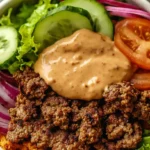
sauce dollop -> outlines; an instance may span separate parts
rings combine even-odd
[[[107,85],[125,80],[130,77],[131,73],[132,66],[129,61],[118,49],[114,47],[114,43],[109,38],[93,32],[86,29],[82,29],[77,31],[72,35],[60,40],[53,45],[43,50],[34,66],[35,72],[39,73],[42,78],[44,79],[47,84],[51,86],[54,91],[60,95],[67,98],[74,99],[88,100],[99,99],[102,97],[103,90]]]

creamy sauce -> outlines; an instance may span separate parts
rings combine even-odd
[[[99,34],[93,32],[86,29],[81,29],[69,37],[62,39],[51,46],[45,49],[40,55],[37,61],[34,66],[35,72],[39,73],[41,77],[45,80],[46,83],[52,87],[52,89],[60,95],[72,99],[79,99],[84,100],[101,99],[103,91],[106,86],[112,83],[115,83],[129,78],[131,70],[131,65],[129,61],[119,50],[114,47],[114,43],[108,38]]]

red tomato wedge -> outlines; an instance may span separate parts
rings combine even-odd
[[[146,90],[150,89],[150,72],[138,72],[140,73],[135,73],[132,78],[131,81],[131,82],[137,89],[142,90]]]
[[[143,19],[139,18],[133,18],[129,19],[125,19],[117,23],[116,27],[115,28],[115,32],[114,41],[116,46],[123,54],[127,56],[129,60],[137,65],[141,68],[145,69],[150,70],[150,20]]]

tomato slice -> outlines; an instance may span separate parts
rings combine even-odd
[[[131,80],[131,82],[137,89],[142,90],[149,90],[150,88],[150,72],[138,72],[134,74]]]
[[[132,18],[130,19],[125,19],[117,23],[115,31],[114,41],[117,48],[128,57],[130,61],[134,63],[140,67],[144,69],[150,70],[150,21],[145,19],[139,18]]]

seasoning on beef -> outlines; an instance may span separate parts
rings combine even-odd
[[[78,131],[79,133],[79,140],[87,143],[88,144],[92,144],[98,141],[102,134],[101,122],[101,118],[99,116],[98,106],[98,102],[96,101],[92,101],[88,103],[87,102],[87,106],[83,107],[80,112],[81,118],[82,118],[82,122]]]
[[[106,89],[103,94],[106,103],[103,107],[104,113],[105,115],[114,113],[119,110],[123,113],[132,113],[134,106],[134,105],[138,98],[139,92],[139,91],[132,86],[129,82],[123,82],[121,83],[113,84],[106,88]]]
[[[37,111],[36,105],[34,101],[31,101],[25,98],[23,98],[23,101],[22,99],[21,103],[17,101],[16,103],[16,107],[15,108],[11,108],[9,109],[9,113],[11,117],[12,120],[21,120],[25,121],[29,120],[33,118],[36,118],[38,116]],[[17,100],[20,100],[20,96],[21,97],[19,94]]]
[[[54,96],[51,96],[53,97],[48,97],[43,104],[42,109],[41,107],[42,113],[43,115],[45,120],[50,123],[52,123],[56,126],[58,126],[62,129],[68,129],[69,121],[69,114],[71,111],[71,109],[68,104],[68,100],[67,100],[62,97],[56,96],[58,97]]]
[[[23,71],[19,71],[14,74],[14,77],[17,82],[19,86],[20,90],[22,93],[24,95],[30,99],[43,99],[45,95],[45,91],[48,89],[48,85],[45,83],[43,79],[39,77],[39,75],[29,68],[27,68]]]
[[[51,135],[50,128],[51,130],[51,126],[48,124],[44,122],[46,121],[41,120],[40,121],[36,121],[33,125],[33,132],[31,134],[31,143],[36,144],[37,148],[44,148],[42,149],[49,147],[49,139]]]
[[[82,106],[83,108],[83,104],[84,102],[83,101],[75,100],[71,100],[71,105],[70,103],[71,107],[71,111],[72,110],[69,116],[70,119],[69,130],[74,131],[76,131],[80,126],[82,118],[81,119],[80,110]]]
[[[135,105],[133,115],[134,117],[139,119],[142,120],[149,121],[150,119],[150,89],[149,91],[145,91],[141,92],[141,96],[137,103]]]
[[[70,100],[58,95],[40,78],[38,74],[34,73],[32,69],[27,68],[23,71],[18,71],[14,76],[17,81],[20,88],[20,93],[17,97],[15,108],[11,108],[9,111],[11,118],[8,129],[7,138],[10,142],[19,143],[28,140],[39,149],[43,150],[48,148],[54,150],[60,150],[64,149],[71,150],[91,150],[92,148],[98,150],[120,150],[135,149],[137,145],[142,139],[142,131],[139,119],[144,120],[149,117],[149,110],[150,102],[149,104],[150,91],[140,92],[127,82],[110,85],[105,91],[101,100],[84,101],[78,100]],[[132,113],[134,114],[134,119],[131,114]]]
[[[115,149],[131,149],[136,148],[137,144],[142,140],[142,130],[140,124],[137,122],[130,123],[129,118],[125,117],[122,115],[117,115],[113,114],[109,116],[107,120],[106,131],[106,133],[108,140],[116,140],[116,142],[106,142],[106,146],[108,147],[108,150]]]
[[[120,138],[124,135],[126,128],[128,128],[131,124],[127,122],[129,121],[128,118],[120,115],[121,116],[115,116],[117,115],[113,114],[109,116],[107,120],[106,133],[108,139],[111,140],[119,139]]]
[[[58,140],[54,140],[53,143],[54,143],[52,147],[52,150],[64,150],[62,149],[66,150],[64,149],[71,150],[89,150],[90,146],[86,145],[84,142],[78,141],[78,137],[74,134],[73,133],[67,134],[69,133],[59,130],[61,131],[59,131],[55,134],[54,135],[53,139],[57,139]]]
[[[33,131],[33,127],[31,122],[25,122],[22,120],[17,120],[16,122],[12,121],[10,121],[7,134],[7,139],[12,142],[16,143],[21,142],[29,138],[30,137],[30,133]]]

